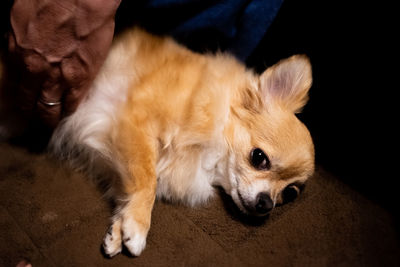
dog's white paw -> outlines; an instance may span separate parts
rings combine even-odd
[[[114,225],[110,227],[103,240],[103,247],[105,254],[106,254],[110,257],[112,257],[116,255],[122,251],[122,247],[121,236],[120,227],[116,227],[119,229],[115,229]]]
[[[105,254],[111,257],[115,256],[122,251],[122,245],[124,245],[133,256],[139,256],[144,249],[146,245],[146,240],[148,229],[148,227],[145,227],[138,223],[130,216],[125,216],[124,219],[119,218],[115,220],[112,226],[110,227],[103,240],[103,247]]]
[[[143,229],[133,218],[128,218],[124,220],[122,227],[123,242],[125,246],[133,256],[139,256],[145,248],[146,244],[147,233],[147,229]]]

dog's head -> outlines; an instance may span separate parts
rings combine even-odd
[[[314,171],[314,146],[309,132],[303,123],[296,117],[295,113],[299,113],[308,100],[308,91],[312,83],[311,66],[307,57],[298,55],[281,61],[268,69],[258,77],[258,81],[247,84],[246,88],[240,89],[238,100],[231,108],[231,125],[225,129],[225,135],[230,148],[228,167],[229,178],[222,185],[226,192],[231,195],[237,206],[245,213],[258,216],[266,215],[275,205],[294,200],[301,191],[304,184]]]

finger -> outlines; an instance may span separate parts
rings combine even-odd
[[[38,99],[36,112],[39,119],[44,125],[50,128],[55,128],[61,119],[62,105],[61,99],[52,98],[48,97],[45,97],[45,94],[42,94],[40,98]]]
[[[100,27],[90,29],[91,32],[87,34],[84,44],[80,46],[74,55],[62,61],[61,67],[64,78],[71,89],[64,95],[63,115],[68,115],[74,112],[82,100],[88,92],[89,88],[105,59],[113,38],[114,26],[115,26],[113,17],[110,13],[108,16]],[[119,1],[115,1],[114,4],[119,4]]]
[[[48,73],[48,80],[43,83],[41,91],[37,100],[37,114],[43,123],[51,128],[55,128],[60,120],[61,119],[62,105],[63,95],[65,90],[64,83],[60,81],[61,79],[60,69],[54,66]]]
[[[56,103],[58,104],[48,104],[43,101],[39,101],[37,105],[37,114],[39,118],[41,123],[42,123],[49,128],[54,129],[58,124],[61,119],[61,104],[59,104],[59,102],[48,102],[51,103]]]

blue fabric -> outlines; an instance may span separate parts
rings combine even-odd
[[[139,22],[144,26],[160,33],[170,34],[190,48],[200,51],[207,51],[224,50],[232,52],[237,57],[241,60],[245,61],[258,44],[278,12],[283,0],[218,0],[214,1],[206,0],[150,0],[142,2],[142,6],[138,9],[136,9]]]

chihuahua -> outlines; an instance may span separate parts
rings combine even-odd
[[[309,131],[296,117],[308,100],[308,92],[312,82],[311,64],[305,55],[296,55],[279,62],[259,75],[248,69],[231,55],[222,53],[212,54],[200,54],[193,52],[178,44],[170,38],[154,36],[135,27],[117,37],[102,68],[96,78],[88,95],[73,114],[63,120],[54,133],[50,141],[49,148],[54,155],[71,163],[75,168],[84,170],[101,181],[107,181],[108,187],[107,194],[115,203],[110,227],[103,240],[104,252],[111,257],[121,252],[124,245],[132,255],[138,256],[144,250],[150,225],[152,209],[156,198],[181,202],[191,206],[204,203],[214,195],[217,187],[222,187],[242,212],[254,216],[265,216],[277,205],[293,199],[300,193],[302,187],[314,170],[314,147]]]

